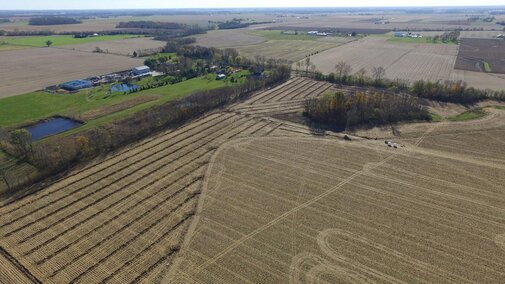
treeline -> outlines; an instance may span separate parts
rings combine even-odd
[[[0,18],[0,23],[9,23],[10,21],[10,19],[6,18]]]
[[[430,116],[428,110],[420,104],[419,99],[408,95],[381,93],[367,93],[361,92],[351,95],[345,95],[338,91],[337,93],[306,101],[304,115],[317,124],[331,129],[340,131],[354,126],[366,124],[372,126],[387,124],[403,121],[420,120],[430,120]]]
[[[187,26],[186,25],[175,23],[165,22],[143,21],[131,21],[127,22],[120,22],[117,26],[116,24],[116,28],[131,28],[150,29],[183,29]]]
[[[71,168],[80,162],[89,160],[150,136],[158,132],[177,127],[190,120],[200,116],[206,112],[247,97],[253,92],[265,87],[280,83],[290,78],[290,67],[283,65],[272,68],[269,76],[263,79],[248,78],[242,84],[211,90],[199,91],[179,100],[169,102],[140,111],[129,117],[101,126],[82,131],[72,135],[49,138],[36,142],[32,142],[28,132],[23,129],[0,135],[0,144],[3,150],[35,166],[39,171],[38,177],[30,181],[33,183],[65,171]]]
[[[74,18],[66,17],[48,16],[44,16],[46,17],[39,17],[31,18],[29,21],[29,25],[37,25],[35,26],[42,25],[59,25],[74,24],[78,24],[82,23],[81,21]]]
[[[190,25],[174,23],[163,22],[145,21],[131,21],[127,22],[121,22],[115,27],[125,29],[130,33],[136,33],[154,35],[156,40],[170,40],[174,38],[181,37],[189,36],[191,35],[205,33],[207,30],[202,28],[197,25]]]
[[[233,29],[244,28],[253,25],[263,24],[272,23],[271,21],[255,22],[243,22],[243,19],[242,19],[235,18],[230,21],[221,22],[217,22],[209,21],[209,24],[217,24],[218,29]]]
[[[353,74],[353,70],[351,66],[344,62],[337,63],[335,67],[335,72],[325,75],[315,70],[315,66],[310,63],[310,58],[302,63],[297,63],[297,67],[299,74],[319,80],[334,83],[352,86],[365,87],[374,87],[380,89],[385,89],[393,93],[404,93],[420,97],[439,101],[466,104],[472,104],[487,99],[499,101],[505,101],[505,89],[498,91],[487,89],[479,89],[472,87],[468,87],[466,83],[462,81],[453,81],[449,80],[434,82],[419,80],[411,84],[409,81],[400,79],[392,80],[386,78],[386,70],[382,67],[378,67],[372,68],[371,72],[363,68]]]

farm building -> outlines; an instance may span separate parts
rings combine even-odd
[[[224,74],[219,74],[216,76],[216,80],[222,80],[226,78],[226,75]]]
[[[75,81],[70,81],[62,84],[61,87],[62,88],[69,91],[76,91],[81,89],[93,87],[93,83],[91,81],[85,80],[73,80]]]
[[[132,70],[133,75],[138,76],[145,75],[151,72],[150,68],[147,66],[138,66],[140,67],[136,67],[133,69]]]

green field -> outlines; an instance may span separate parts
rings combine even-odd
[[[448,120],[453,121],[463,121],[472,120],[476,119],[481,118],[487,115],[487,112],[485,111],[481,108],[475,108],[477,109],[472,109],[452,117],[448,118]]]
[[[0,40],[0,51],[2,46],[12,46],[35,47],[44,47],[49,40],[53,42],[51,46],[63,46],[68,45],[88,43],[104,41],[117,40],[139,37],[138,35],[106,35],[94,37],[78,38],[74,38],[73,35],[55,35],[51,36],[40,36],[18,37],[2,37]]]
[[[5,127],[14,127],[56,115],[70,116],[74,117],[88,111],[115,104],[141,96],[151,95],[158,95],[159,99],[135,106],[131,108],[98,118],[87,123],[86,127],[106,122],[126,116],[139,110],[147,108],[153,105],[177,99],[190,94],[196,91],[217,88],[232,84],[229,79],[217,81],[213,73],[205,77],[200,77],[192,79],[179,83],[146,90],[130,94],[116,93],[107,95],[108,85],[94,88],[90,90],[86,90],[73,94],[54,94],[42,91],[30,93],[22,95],[0,99],[0,126]],[[133,82],[133,84],[141,85],[147,85],[154,78],[146,78],[139,82]],[[247,74],[246,70],[233,75],[237,80],[241,76]]]

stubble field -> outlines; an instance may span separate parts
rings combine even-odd
[[[334,72],[336,62],[345,61],[350,64],[355,72],[364,67],[370,77],[373,68],[381,66],[385,68],[387,78],[407,80],[411,82],[417,80],[429,80],[434,81],[443,80],[461,80],[468,83],[468,85],[483,89],[488,88],[501,91],[505,85],[505,77],[500,74],[488,74],[454,69],[459,46],[451,44],[427,44],[393,43],[382,37],[368,37],[341,46],[324,51],[311,57],[311,62],[316,65],[316,68],[324,73]]]
[[[499,283],[505,276],[505,249],[503,240],[505,235],[504,206],[505,162],[502,149],[505,126],[497,121],[488,132],[493,138],[484,135],[483,124],[477,133],[460,124],[442,126],[438,132],[433,125],[420,135],[403,142],[405,147],[394,149],[386,147],[382,141],[356,141],[352,142],[298,136],[287,138],[279,130],[272,133],[276,137],[245,139],[226,144],[214,155],[206,174],[196,220],[191,227],[178,259],[165,279],[167,283],[376,283]]]
[[[149,49],[158,49],[164,47],[166,43],[162,41],[157,41],[150,38],[142,37],[144,38],[135,38],[120,40],[114,40],[101,42],[81,44],[77,44],[61,47],[62,48],[72,50],[87,52],[92,52],[96,50],[96,47],[98,47],[105,53],[115,54],[128,56],[132,56],[134,51]]]
[[[2,63],[2,67],[0,71],[0,97],[6,97],[26,93],[44,88],[48,86],[62,83],[69,80],[80,79],[90,76],[105,74],[111,72],[126,70],[143,64],[143,59],[129,57],[109,54],[100,54],[56,48],[36,48],[30,49],[0,52],[0,60]]]
[[[417,124],[405,126],[399,141],[406,146],[398,149],[387,148],[381,140],[366,140],[352,135],[352,141],[344,141],[343,135],[329,132],[315,136],[312,130],[302,125],[269,117],[275,114],[301,110],[304,99],[336,90],[338,86],[301,78],[294,78],[284,84],[257,94],[222,111],[212,113],[176,129],[159,134],[75,171],[40,191],[20,199],[4,200],[0,205],[0,274],[9,272],[11,279],[34,279],[41,282],[72,283],[304,283],[317,281],[436,282],[495,282],[505,276],[504,219],[505,215],[503,187],[505,166],[499,146],[505,134],[503,110],[497,110],[492,123],[476,121],[471,124]],[[473,151],[454,152],[456,142],[479,148]],[[472,133],[480,126],[479,132],[489,128],[493,138]]]

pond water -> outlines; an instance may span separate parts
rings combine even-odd
[[[31,126],[25,128],[31,135],[33,140],[39,140],[48,136],[64,132],[71,129],[78,127],[82,125],[82,123],[71,119],[60,117],[55,117],[38,123]]]
[[[123,83],[124,84],[117,84],[110,87],[110,92],[128,92],[132,90],[140,88],[139,86],[135,85],[131,85]]]

